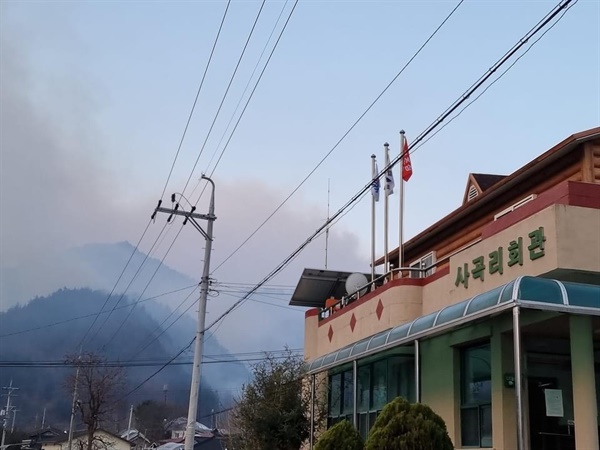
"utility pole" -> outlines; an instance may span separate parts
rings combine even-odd
[[[126,440],[131,442],[130,439],[130,435],[131,431],[132,421],[134,407],[135,406],[131,405],[129,418],[127,434]]]
[[[18,410],[13,407],[12,421],[11,430],[10,429],[11,434],[14,433],[14,429],[15,425],[16,413],[20,410]]]
[[[192,206],[189,212],[180,209],[180,204],[175,202],[176,193],[171,196],[171,200],[174,205],[173,208],[161,208],[161,200],[151,217],[153,220],[158,212],[170,214],[166,221],[170,222],[174,215],[184,216],[184,225],[189,221],[204,237],[206,241],[204,259],[204,264],[200,286],[201,286],[198,313],[198,322],[195,340],[194,357],[187,422],[185,437],[185,450],[193,450],[196,425],[197,411],[199,396],[205,329],[206,309],[209,286],[210,260],[213,240],[213,226],[216,218],[214,214],[215,184],[209,177],[202,175],[202,179],[208,180],[212,188],[208,214],[201,214],[195,213],[196,207]],[[207,220],[206,231],[199,225],[196,219]]]
[[[74,420],[77,398],[78,384],[79,380],[80,368],[79,363],[78,365],[75,378],[73,394],[72,399],[72,405],[70,419],[67,450],[72,450],[73,432]],[[80,362],[81,352],[81,348],[80,350],[80,356],[78,360]]]
[[[11,378],[9,386],[5,387],[1,387],[3,391],[7,391],[7,394],[2,394],[7,396],[7,402],[6,407],[2,414],[3,426],[2,436],[0,445],[0,449],[4,450],[5,446],[6,430],[8,423],[8,415],[13,411],[13,422],[12,427],[14,431],[14,419],[15,407],[11,405],[11,396],[13,395],[13,391],[20,389],[13,386],[13,381]]]

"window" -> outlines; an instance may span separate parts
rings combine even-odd
[[[387,395],[387,359],[376,361],[373,365],[372,395],[371,410],[381,410],[388,400]]]
[[[329,376],[328,415],[328,428],[341,420],[345,419],[352,420],[354,399],[353,392],[353,376],[352,369]]]
[[[370,366],[362,366],[358,368],[358,412],[368,412],[369,408],[370,400]]]
[[[462,349],[461,355],[461,437],[463,446],[486,447],[492,447],[491,386],[491,352],[489,344]]]
[[[354,407],[354,396],[353,387],[354,389],[353,380],[353,371],[347,371],[342,374],[343,386],[343,400],[342,411],[344,415],[352,415]]]
[[[478,191],[476,187],[477,186],[472,185],[469,187],[467,201],[471,201],[473,199],[478,196]]]
[[[361,364],[357,368],[357,408],[358,430],[365,440],[377,416],[385,405],[398,396],[402,396],[410,401],[414,401],[414,356],[392,353],[385,357]],[[354,409],[354,390],[353,369],[329,375],[329,395],[328,428],[341,420],[346,419],[352,422]]]
[[[422,270],[410,270],[410,278],[422,278],[427,277],[433,274],[435,270],[433,266],[435,262],[435,252],[431,252],[410,264],[409,268],[420,269],[429,269],[424,271]]]
[[[341,378],[342,374],[338,373],[330,377],[329,392],[329,417],[338,417],[341,413],[341,402],[342,389]]]
[[[413,357],[403,356],[391,356],[388,361],[388,402],[399,396],[407,399],[412,402],[415,400],[414,363]]]

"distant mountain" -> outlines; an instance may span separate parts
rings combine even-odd
[[[66,353],[73,352],[107,299],[109,293],[135,247],[124,242],[116,244],[92,244],[66,252],[58,258],[50,276],[39,270],[48,263],[40,261],[38,267],[3,269],[1,305],[16,303],[7,301],[7,294],[20,297],[19,304],[0,313],[0,361],[51,361],[63,359]],[[191,314],[181,315],[183,308],[175,309],[190,292],[192,288],[153,300],[147,298],[196,284],[193,280],[151,258],[147,259],[146,266],[127,290],[127,296],[121,295],[146,255],[136,251],[129,266],[117,288],[104,307],[105,312],[117,307],[110,316],[106,313],[100,314],[86,344],[86,350],[102,350],[109,360],[142,360],[167,361],[187,345],[195,334],[196,322]],[[44,408],[60,423],[64,421],[70,407],[68,394],[61,384],[68,368],[37,368],[18,369],[0,368],[0,382],[3,387],[12,379],[20,389],[18,422],[31,422],[36,414],[40,416]],[[201,415],[210,413],[211,409],[219,410],[230,401],[230,393],[247,380],[250,374],[243,363],[203,364],[203,380],[200,409]],[[125,401],[135,404],[146,399],[164,400],[165,392],[169,402],[187,404],[192,366],[175,365],[167,367]],[[220,359],[232,360],[227,351],[214,336],[207,339],[205,349],[208,361],[214,361],[214,354]],[[44,289],[60,286],[69,286],[26,302],[22,300],[23,292],[32,292],[38,281],[34,274],[44,279]],[[129,384],[134,387],[160,367],[128,368]],[[156,276],[145,293],[140,296],[157,267]],[[192,354],[191,348],[180,357],[190,361]],[[193,296],[184,305],[190,305]],[[26,284],[26,276],[32,277]]]

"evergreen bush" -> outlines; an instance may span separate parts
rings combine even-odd
[[[435,413],[430,407],[417,403],[412,404],[399,396],[384,407],[371,429],[366,443],[365,450],[453,450],[454,448],[442,418]]]
[[[322,434],[315,446],[315,450],[364,450],[364,445],[363,440],[359,433],[353,425],[346,420],[337,423]]]

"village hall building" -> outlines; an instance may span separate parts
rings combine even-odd
[[[310,307],[305,314],[305,358],[314,395],[319,395],[320,382],[327,383],[328,411],[327,427],[345,418],[353,423],[365,438],[385,404],[398,396],[429,405],[445,422],[456,449],[485,448],[500,450],[599,450],[600,356],[600,127],[572,135],[509,176],[469,174],[462,206],[403,244],[404,268],[398,268],[398,248],[387,255],[395,268],[358,293],[346,292],[345,283],[350,273],[305,268],[289,304]],[[314,423],[310,445],[314,444]]]

